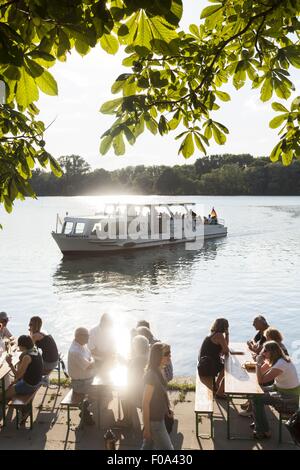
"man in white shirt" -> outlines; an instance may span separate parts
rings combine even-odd
[[[96,363],[97,368],[111,365],[116,356],[116,348],[115,341],[113,335],[113,324],[111,319],[108,314],[104,313],[102,316],[98,325],[90,330],[89,337],[88,346]]]
[[[75,337],[70,347],[68,354],[68,371],[72,381],[72,387],[74,391],[79,394],[89,394],[89,389],[95,374],[95,362],[87,345],[89,338],[89,334],[87,329],[81,327],[76,329],[75,333]]]

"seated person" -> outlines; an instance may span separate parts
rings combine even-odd
[[[70,347],[68,354],[68,372],[71,379],[71,386],[75,394],[82,398],[81,408],[81,412],[80,416],[82,416],[84,423],[90,425],[94,425],[92,414],[89,410],[89,402],[87,398],[86,400],[84,396],[89,394],[91,390],[91,386],[95,373],[95,362],[87,345],[89,338],[89,333],[86,328],[80,327],[75,330],[75,337]]]
[[[12,363],[12,356],[8,354],[6,359],[15,378],[15,379],[5,393],[8,400],[17,395],[31,395],[39,386],[42,378],[43,364],[42,357],[33,342],[30,336],[23,335],[18,338],[17,344],[21,352],[20,361],[16,369]],[[28,409],[24,409],[24,415],[22,421],[28,416]]]
[[[229,342],[229,324],[227,320],[223,318],[220,318],[215,320],[211,327],[211,334],[205,338],[201,346],[198,358],[198,374],[201,381],[203,383],[210,389],[214,391],[216,396],[220,398],[224,398],[224,364],[221,357],[228,354],[229,350],[228,346]],[[216,384],[213,383],[217,377]]]
[[[140,320],[142,321],[137,322],[137,326],[136,328],[132,333],[132,334],[141,335],[147,338],[151,347],[154,344],[160,341],[154,337],[150,329],[150,324],[144,320]],[[164,378],[167,382],[171,381],[173,377],[173,367],[172,363],[171,358],[170,359],[166,364],[163,370],[163,374]],[[149,326],[141,326],[147,324]]]
[[[34,343],[42,352],[43,363],[44,365],[43,371],[43,375],[49,375],[51,371],[57,367],[58,365],[59,356],[57,346],[52,336],[46,333],[41,331],[42,322],[41,317],[35,316],[30,319],[29,325],[29,329],[30,335]]]
[[[94,359],[96,367],[100,368],[104,367],[108,367],[112,364],[116,357],[116,347],[115,340],[113,334],[113,322],[108,314],[104,313],[100,319],[99,324],[91,329],[89,333],[88,347],[91,352]]]
[[[15,341],[15,339],[7,327],[7,323],[9,322],[9,318],[6,312],[0,312],[0,322],[2,325],[3,326],[1,330],[0,331],[0,338],[4,340],[6,339],[10,341],[10,343],[16,342]]]
[[[289,356],[288,350],[287,349],[283,343],[283,337],[281,333],[276,329],[272,327],[269,327],[264,331],[264,335],[266,339],[266,341],[276,341],[279,345],[283,351],[286,356]]]
[[[136,328],[141,327],[145,327],[149,329],[150,331],[150,323],[148,321],[144,320],[139,320],[136,325]]]
[[[253,340],[247,341],[247,344],[250,350],[253,354],[252,355],[255,360],[257,354],[259,354],[266,340],[264,333],[269,326],[265,318],[261,315],[254,318],[253,323],[254,328],[259,332],[254,336]],[[243,411],[239,414],[243,416],[249,416],[252,412],[251,407],[251,403],[248,399],[246,402],[241,405]],[[264,369],[264,373],[268,368],[267,364],[264,364],[263,371]]]
[[[253,353],[258,354],[259,354],[262,349],[263,345],[266,340],[265,335],[264,337],[264,332],[269,326],[265,318],[261,315],[258,316],[253,319],[253,327],[258,331],[253,340],[247,341],[247,344],[249,348]]]
[[[6,351],[6,344],[4,340],[3,338],[2,340],[1,332],[2,332],[4,328],[4,324],[3,324],[0,319],[0,355],[1,357],[2,353]]]
[[[295,412],[299,404],[300,384],[296,369],[290,358],[286,356],[276,341],[267,341],[264,345],[260,355],[257,358],[256,373],[258,382],[265,385],[274,379],[274,385],[265,388],[265,393],[262,395],[257,395],[252,401],[252,405],[254,421],[254,431],[253,436],[258,439],[268,438],[271,436],[268,422],[265,410],[265,405],[271,405],[277,408],[283,407],[288,403],[290,407],[293,406]],[[266,373],[262,373],[262,365],[267,361],[270,367]]]
[[[87,345],[89,338],[89,334],[87,328],[80,327],[75,330],[75,337],[70,347],[68,354],[68,370],[71,380],[71,386],[75,393],[84,395],[89,393],[90,387],[91,384],[95,375],[95,362]]]
[[[150,346],[147,338],[141,335],[137,335],[132,340],[132,352],[131,359],[127,362],[128,370],[128,387],[125,399],[122,400],[122,405],[124,416],[124,422],[127,426],[133,424],[134,414],[136,414],[136,408],[142,408],[142,402],[144,386],[144,376],[145,368],[148,362]]]

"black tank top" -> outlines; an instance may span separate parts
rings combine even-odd
[[[38,341],[36,341],[36,345],[42,352],[42,357],[44,362],[49,362],[47,363],[56,362],[58,359],[58,351],[57,346],[52,336],[50,335],[44,335],[42,339]]]
[[[220,356],[222,351],[222,346],[218,344],[216,344],[211,340],[214,335],[208,336],[206,337],[203,342],[200,351],[198,360],[200,361],[201,356],[202,357],[207,356],[213,359],[215,363],[217,363],[221,362]]]
[[[39,354],[41,353],[35,354],[26,353],[25,355],[29,355],[31,358],[31,362],[27,368],[25,374],[24,373],[23,380],[28,384],[34,386],[38,384],[40,382],[42,378],[43,367],[43,363],[42,356]]]

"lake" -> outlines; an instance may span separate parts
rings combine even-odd
[[[214,206],[219,216],[225,219],[229,237],[206,242],[203,248],[197,251],[187,251],[182,247],[157,248],[133,253],[108,255],[89,258],[64,259],[51,236],[51,230],[55,230],[56,214],[64,215],[67,210],[70,215],[93,214],[105,197],[43,197],[16,203],[13,213],[9,215],[0,210],[0,223],[4,224],[0,236],[0,311],[5,310],[11,318],[9,326],[14,335],[27,333],[29,317],[37,314],[43,318],[45,329],[55,337],[61,351],[66,355],[75,328],[79,326],[91,327],[97,324],[102,313],[107,311],[114,319],[120,352],[125,352],[128,347],[129,332],[138,319],[148,319],[155,336],[171,345],[175,375],[194,374],[199,347],[213,320],[218,317],[226,317],[230,324],[230,338],[234,341],[242,341],[254,337],[252,321],[256,315],[263,314],[271,325],[279,329],[284,334],[284,341],[295,361],[300,373],[300,324],[299,320],[300,298],[300,197],[188,197],[120,197],[121,202],[192,201],[205,205],[206,213]]]

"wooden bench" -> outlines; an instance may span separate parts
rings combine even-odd
[[[279,416],[279,420],[278,439],[279,446],[282,442],[282,424],[283,424],[289,420],[294,413],[298,410],[299,406],[299,397],[298,400],[298,405],[297,405],[292,400],[292,406],[293,407],[289,408],[289,404],[287,402],[285,406],[283,405],[282,407],[278,406],[276,407],[275,405],[274,409],[278,412]]]
[[[17,395],[11,399],[8,403],[8,406],[16,409],[16,426],[18,430],[20,426],[20,418],[19,414],[21,410],[28,406],[29,406],[29,413],[28,417],[31,417],[30,418],[30,429],[32,429],[33,425],[33,411],[32,406],[33,400],[40,387],[40,385],[32,394],[28,395]],[[27,417],[26,417],[25,422],[27,418]]]
[[[74,392],[71,388],[62,400],[60,404],[61,407],[67,407],[67,424],[68,430],[69,432],[71,422],[70,415],[70,410],[73,409],[78,409],[82,403],[83,399],[86,396],[83,394],[79,394]]]
[[[200,437],[213,438],[213,394],[212,390],[208,389],[200,380],[197,371],[196,373],[196,378],[195,401],[195,407],[194,412],[195,410],[196,430],[196,436]],[[201,416],[207,416],[210,420],[210,434],[205,434],[199,435],[199,422],[201,422]]]

